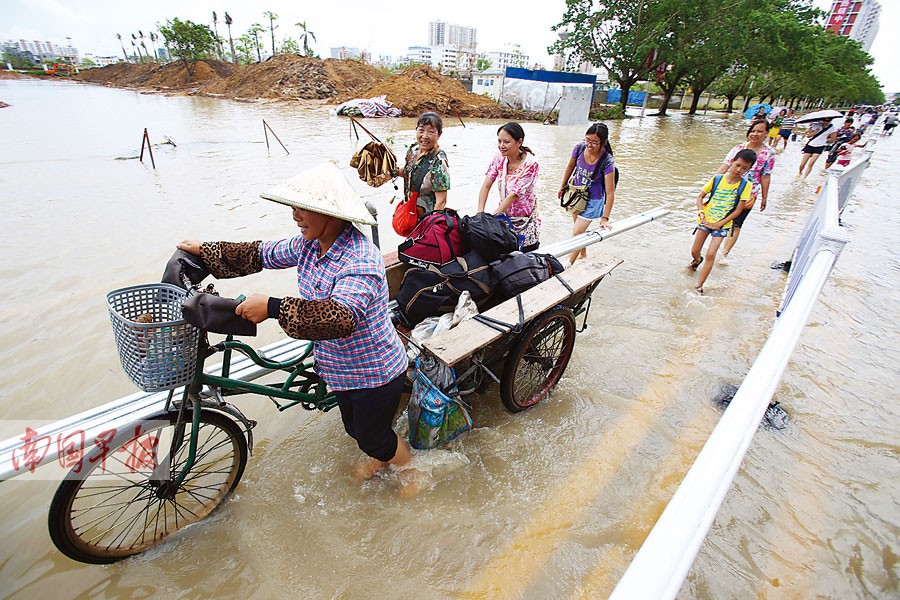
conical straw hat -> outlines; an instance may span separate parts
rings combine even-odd
[[[376,219],[370,214],[363,201],[333,162],[326,162],[310,169],[261,194],[262,198],[274,201],[288,206],[300,208],[354,222],[371,225],[377,225]]]

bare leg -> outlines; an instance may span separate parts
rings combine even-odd
[[[699,265],[704,242],[708,236],[708,232],[698,229],[694,235],[694,239],[691,250],[692,263],[691,261],[692,268],[696,268],[696,265]]]
[[[574,223],[572,233],[573,237],[585,232],[590,224],[589,220],[581,218],[576,215],[572,217]],[[579,257],[583,258],[587,256],[587,252],[585,247],[570,254],[569,257],[570,264],[573,264]]]
[[[740,227],[732,226],[732,230],[730,235],[725,238],[725,245],[723,253],[724,256],[727,257],[734,246],[739,236],[741,229]]]
[[[398,443],[397,449],[393,458],[386,462],[380,460],[366,455],[361,462],[354,469],[354,476],[360,480],[367,480],[372,478],[376,473],[385,468],[390,464],[399,467],[407,465],[411,459],[411,452],[409,446],[405,440],[395,433],[397,435]]]
[[[710,242],[703,265],[700,271],[697,286],[698,291],[702,292],[703,286],[709,275],[713,267],[713,265],[718,249],[722,242],[723,238],[721,237],[713,237]]]
[[[798,177],[803,175],[804,168],[812,155],[811,154],[803,153],[801,162],[798,169]]]
[[[813,154],[810,159],[803,174],[803,178],[806,178],[809,174],[821,154]]]

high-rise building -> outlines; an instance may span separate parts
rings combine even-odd
[[[465,50],[474,51],[477,45],[477,31],[475,28],[447,23],[442,21],[433,21],[429,23],[429,46],[453,46]]]
[[[866,52],[870,49],[879,28],[879,16],[882,8],[876,0],[834,0],[827,20],[826,29],[841,35],[850,37],[859,41]]]

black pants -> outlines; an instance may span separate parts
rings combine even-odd
[[[335,392],[342,419],[346,432],[357,441],[358,447],[369,456],[384,462],[390,461],[396,453],[398,441],[392,425],[402,394],[406,376],[405,371],[388,383],[378,387]]]

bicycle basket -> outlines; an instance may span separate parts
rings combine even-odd
[[[167,390],[186,385],[192,380],[195,372],[200,330],[188,323],[182,316],[182,303],[186,295],[186,291],[170,284],[146,284],[118,289],[107,293],[107,299],[111,322],[121,364],[126,374],[136,386],[146,392]]]

